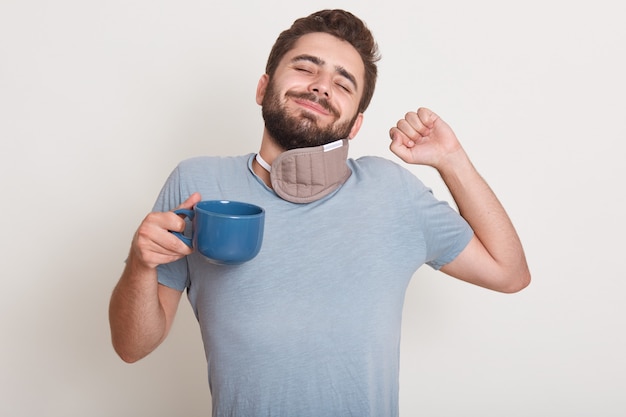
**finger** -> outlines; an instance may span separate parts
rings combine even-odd
[[[175,214],[172,212],[168,212],[163,214],[167,216],[163,221],[162,225],[165,230],[170,231],[180,232],[184,232],[187,224],[185,219],[185,215],[181,214]]]
[[[168,232],[159,237],[155,240],[145,241],[138,241],[138,247],[140,247],[146,258],[155,256],[164,257],[162,256],[180,257],[185,255],[188,248],[183,242],[171,233]]]
[[[430,114],[435,114],[424,108],[420,108],[417,112],[411,112],[406,114],[405,118],[410,125],[423,137],[430,135],[433,127],[433,125]]]
[[[406,137],[415,141],[421,137],[421,133],[418,130],[419,126],[417,126],[406,118],[409,116],[408,115],[403,119],[399,120],[396,126],[400,132],[406,136]]]
[[[155,213],[148,216],[145,221],[141,224],[136,233],[133,245],[138,249],[144,259],[151,259],[155,256],[183,256],[191,252],[187,246],[178,238],[168,231],[173,229],[177,230],[179,221],[184,226],[184,221],[174,214],[170,212],[168,213]]]
[[[435,123],[439,118],[439,116],[431,110],[423,107],[418,109],[416,114],[422,125],[429,129],[433,128]]]
[[[192,209],[194,205],[201,201],[201,197],[200,193],[196,192],[195,192],[186,199],[181,205],[176,208],[179,209]]]
[[[409,139],[396,128],[395,127],[390,130],[390,135],[392,140],[389,147],[392,153],[393,153],[405,162],[409,162],[410,158],[411,151],[411,147],[414,146],[414,142]],[[405,141],[410,145],[412,146],[406,146]]]
[[[393,142],[397,142],[395,146],[404,146],[410,148],[415,145],[416,141],[409,136],[419,137],[419,134],[412,129],[408,125],[405,120],[398,121],[398,126],[391,128],[389,134]],[[407,130],[409,133],[407,136]]]
[[[170,231],[183,232],[186,225],[184,220],[172,212],[153,212],[146,217],[136,232],[135,241],[136,246],[144,259],[149,263],[155,263],[154,256],[184,256],[191,252],[185,244]]]
[[[150,233],[154,233],[160,230],[169,231],[176,231],[183,232],[186,224],[184,219],[172,212],[153,212],[148,214],[140,226],[140,229],[144,229]]]
[[[155,251],[165,255],[180,257],[191,253],[192,249],[188,246],[179,238],[173,234],[168,232],[160,237],[157,241],[153,242],[159,247],[154,249]]]
[[[191,253],[192,249],[187,246],[179,239],[172,234],[168,232],[156,241],[144,242],[144,244],[138,244],[138,251],[142,259],[148,264],[157,265],[169,263],[177,260]]]

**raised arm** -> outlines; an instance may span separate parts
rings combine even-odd
[[[390,131],[391,142],[390,150],[407,163],[428,165],[437,169],[453,197],[461,214],[474,230],[474,237],[460,255],[453,261],[441,268],[442,272],[473,284],[494,290],[508,293],[520,291],[530,283],[530,274],[526,261],[522,245],[513,225],[505,210],[491,189],[475,168],[452,130],[442,119],[429,109],[421,108],[416,112],[407,113]]]
[[[113,347],[121,358],[127,362],[135,362],[152,352],[166,337],[172,325],[182,292],[158,284],[156,266],[177,260],[190,253],[190,249],[179,239],[171,234],[169,230],[183,231],[185,222],[171,211],[163,213],[151,213],[144,219],[134,236],[125,268],[111,296],[109,310],[109,318]],[[190,208],[201,199],[199,194],[194,194],[179,207]]]

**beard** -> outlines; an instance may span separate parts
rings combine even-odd
[[[300,148],[321,146],[342,139],[347,138],[357,117],[358,113],[350,120],[336,125],[332,124],[325,127],[318,126],[318,116],[311,112],[303,110],[297,114],[291,114],[282,104],[279,96],[274,87],[273,82],[270,81],[262,102],[262,114],[267,130],[277,144],[285,150]],[[321,105],[334,116],[338,119],[339,113],[323,98],[319,98],[313,93],[301,93],[287,92],[284,96],[299,99],[304,99]]]

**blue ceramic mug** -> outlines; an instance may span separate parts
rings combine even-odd
[[[213,263],[217,264],[228,265],[244,263],[252,259],[259,253],[263,239],[265,212],[263,208],[249,203],[225,200],[205,200],[196,204],[193,210],[185,209],[178,209],[173,212],[187,216],[192,222],[191,238],[179,232],[171,232],[186,244],[200,253]]]

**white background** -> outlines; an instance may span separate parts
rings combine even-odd
[[[504,295],[471,286],[422,267],[407,292],[403,329],[401,376],[401,416],[604,416],[626,415],[626,314],[624,273],[626,94],[626,27],[619,0],[506,2],[491,0],[280,2],[214,2],[195,0],[110,0],[105,2],[0,0],[0,179],[1,183],[0,416],[209,416],[210,398],[199,330],[185,299],[169,339],[149,357],[133,366],[122,363],[111,349],[107,313],[109,295],[122,269],[133,232],[150,208],[164,180],[180,159],[202,154],[232,155],[258,151],[263,123],[253,95],[273,40],[296,18],[326,7],[346,8],[364,19],[377,37],[383,56],[378,87],[359,136],[352,141],[351,156],[373,154],[396,159],[388,150],[388,129],[409,110],[428,105],[452,125],[477,167],[504,203],[524,243],[534,280],[530,287],[518,294]],[[409,167],[443,199],[449,196],[436,174],[427,167]]]

